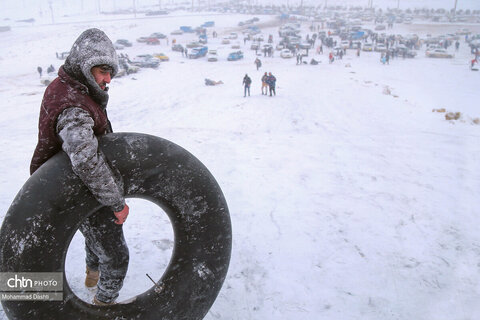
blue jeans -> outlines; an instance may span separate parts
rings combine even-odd
[[[104,207],[90,216],[79,228],[85,238],[86,264],[90,270],[100,271],[100,277],[97,285],[98,289],[96,296],[98,300],[107,303],[113,302],[118,296],[128,269],[129,253],[127,245],[124,238],[122,225],[118,225],[114,222],[116,219],[111,209]]]

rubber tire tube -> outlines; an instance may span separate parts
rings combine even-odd
[[[5,217],[0,232],[0,272],[63,272],[63,301],[2,301],[3,309],[9,319],[79,319],[132,319],[153,320],[166,319],[185,320],[202,319],[207,313],[217,296],[226,276],[231,254],[231,225],[227,203],[219,186],[212,175],[202,163],[186,150],[167,140],[153,136],[135,133],[115,133],[103,136],[99,141],[99,146],[111,165],[119,171],[123,178],[126,197],[142,198],[159,205],[168,215],[173,227],[175,242],[171,259],[162,277],[155,286],[126,303],[100,307],[84,302],[75,295],[68,285],[64,271],[66,254],[70,243],[79,226],[86,217],[102,207],[78,177],[73,173],[69,159],[65,152],[60,152],[43,164],[26,182],[15,198]]]

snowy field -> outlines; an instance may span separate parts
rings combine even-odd
[[[240,41],[245,58],[233,63],[225,59],[233,49],[220,43],[223,36],[237,30],[237,23],[251,16],[178,13],[162,18],[146,19],[110,16],[64,17],[57,25],[38,24],[15,27],[9,32],[0,32],[0,96],[2,116],[0,120],[0,220],[27,178],[30,159],[36,143],[39,107],[45,87],[39,83],[38,65],[45,70],[51,63],[58,69],[62,62],[55,57],[55,52],[68,51],[74,41],[83,30],[94,26],[104,30],[111,39],[126,38],[135,44],[123,51],[131,57],[143,53],[163,52],[171,58],[157,69],[142,69],[140,73],[112,80],[110,87],[109,115],[116,132],[141,132],[166,138],[189,150],[207,166],[220,184],[229,205],[233,229],[233,251],[228,275],[221,291],[206,319],[244,320],[251,319],[349,320],[357,319],[474,320],[480,313],[480,248],[478,196],[480,192],[480,93],[480,72],[471,72],[468,65],[472,57],[463,39],[453,60],[425,58],[424,47],[415,59],[394,59],[386,66],[379,63],[379,53],[362,53],[358,58],[351,49],[344,58],[329,65],[327,49],[322,56],[310,51],[310,56],[322,62],[318,66],[296,65],[295,59],[281,59],[277,51],[273,58],[261,58],[263,65],[258,72],[254,65],[255,53]],[[130,267],[120,301],[143,292],[153,285],[145,274],[159,280],[168,263],[173,245],[173,233],[166,215],[154,205],[143,200],[127,199],[131,212],[124,228],[131,255]],[[169,33],[181,25],[196,26],[214,19],[219,37],[208,42],[209,49],[218,48],[219,62],[185,59],[162,41],[159,47],[135,42],[136,38],[155,32]],[[90,302],[94,294],[83,287],[84,271],[82,238],[78,233],[70,245],[66,266],[67,279],[75,294]],[[412,24],[408,26],[396,25],[390,33],[401,34],[438,35],[465,27],[480,33],[480,26]],[[277,78],[277,97],[267,97],[260,94],[260,77],[265,72],[272,72]],[[253,81],[250,97],[243,98],[242,79],[247,72]],[[271,24],[262,33],[278,35],[273,17],[260,16],[260,22]],[[447,121],[444,113],[431,111],[440,108],[461,114],[460,119]],[[224,81],[223,86],[204,86],[204,78]],[[195,36],[176,36],[177,42],[184,44]],[[308,24],[303,24],[304,35],[308,33]],[[6,318],[0,308],[0,320]]]

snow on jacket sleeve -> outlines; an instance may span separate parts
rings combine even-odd
[[[123,193],[123,184],[121,177],[117,177],[112,169],[108,164],[103,154],[98,148],[98,141],[93,131],[94,122],[89,113],[81,108],[72,107],[65,110],[59,115],[57,122],[57,132],[62,141],[62,148],[67,154],[71,160],[73,171],[85,184],[100,203],[111,208],[115,212],[122,210],[125,204]]]

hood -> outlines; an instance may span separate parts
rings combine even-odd
[[[113,45],[111,41],[104,32],[96,28],[92,28],[85,31],[79,36],[73,45],[69,55],[66,60],[63,66],[65,72],[73,78],[86,85],[92,98],[105,108],[108,101],[108,93],[100,88],[90,71],[92,67],[99,65],[109,65],[113,70],[111,77],[113,78],[118,71],[118,59]]]

